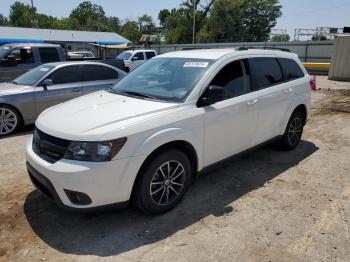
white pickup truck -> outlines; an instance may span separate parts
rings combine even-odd
[[[157,55],[157,52],[154,50],[129,50],[123,52],[116,57],[119,59],[123,59],[124,61],[125,67],[125,71],[128,72],[132,71],[135,68],[139,66],[148,60]]]

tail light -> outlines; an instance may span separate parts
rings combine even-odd
[[[316,83],[316,79],[314,75],[313,79],[310,79],[310,86],[311,90],[316,90],[317,88]]]

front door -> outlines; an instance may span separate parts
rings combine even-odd
[[[48,108],[55,105],[77,97],[82,95],[82,88],[80,67],[77,65],[71,65],[58,68],[49,75],[46,79],[51,79],[53,84],[52,86],[47,86],[45,89],[41,84],[35,88],[34,96],[36,107],[37,116],[43,111]]]
[[[249,148],[255,135],[258,119],[256,94],[251,92],[250,74],[248,62],[246,59],[231,62],[222,68],[212,81],[210,85],[223,87],[225,89],[226,97],[224,100],[208,106],[203,107],[204,113],[204,142],[205,146],[204,157],[206,165],[214,163]]]

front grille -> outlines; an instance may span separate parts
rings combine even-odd
[[[33,138],[33,151],[39,156],[43,159],[50,163],[54,163],[62,159],[70,142],[71,141],[55,137],[47,134],[41,131],[37,128],[35,127]]]

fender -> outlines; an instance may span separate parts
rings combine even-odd
[[[310,110],[310,106],[309,101],[306,96],[308,95],[305,93],[303,94],[301,94],[294,97],[289,106],[287,110],[284,115],[283,121],[281,123],[280,129],[280,133],[281,135],[284,134],[286,127],[290,118],[296,107],[297,107],[300,105],[304,105],[306,108],[307,114],[307,118],[308,118]]]
[[[133,153],[134,156],[145,155],[145,158],[158,148],[167,143],[177,141],[184,141],[192,145],[197,153],[198,159],[198,169],[202,168],[203,137],[203,129],[195,129],[193,130],[181,128],[176,127],[176,128],[172,127],[157,131],[144,140],[140,145]]]

